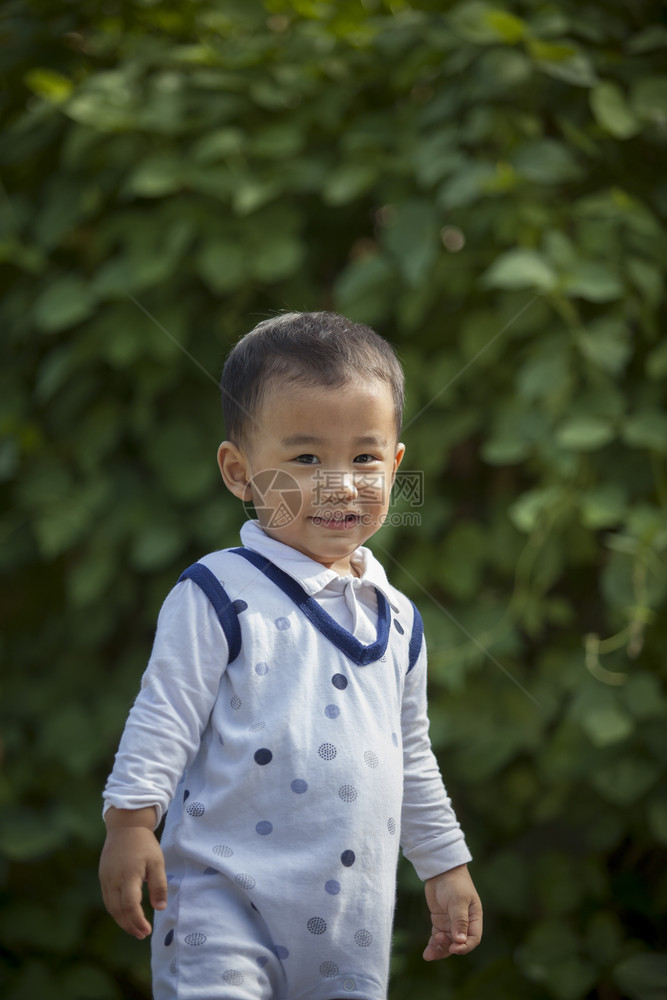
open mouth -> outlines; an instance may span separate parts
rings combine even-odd
[[[351,528],[357,525],[359,519],[358,515],[352,513],[348,513],[340,516],[333,516],[329,515],[323,516],[315,516],[311,519],[315,525],[330,529],[339,530],[343,530]]]

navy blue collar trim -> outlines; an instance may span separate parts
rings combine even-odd
[[[334,620],[305,590],[298,582],[270,561],[253,550],[245,548],[234,548],[229,550],[249,561],[284,592],[300,609],[317,629],[358,665],[366,665],[377,661],[385,654],[388,642],[390,623],[390,610],[388,602],[379,589],[375,588],[378,603],[377,638],[372,644],[364,645]]]

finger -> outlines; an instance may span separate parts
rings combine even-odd
[[[464,904],[453,904],[450,911],[450,935],[452,940],[452,944],[457,945],[465,944],[468,937],[469,913],[468,903]]]
[[[142,895],[142,882],[127,882],[121,887],[119,895],[120,918],[116,916],[117,921],[124,930],[141,940],[150,935],[152,928],[143,911],[141,903]]]
[[[449,951],[449,942],[446,935],[442,933],[433,933],[423,953],[423,959],[426,961],[434,961],[448,957]]]
[[[471,910],[468,928],[468,950],[472,950],[480,943],[483,931],[483,918],[481,906],[475,907],[473,903]]]
[[[147,882],[148,886],[150,903],[154,910],[164,910],[167,905],[167,884],[166,873],[163,858],[160,856],[157,860],[151,863],[147,867]]]

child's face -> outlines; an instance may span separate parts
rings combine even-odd
[[[365,384],[351,383],[339,388],[284,386],[272,387],[261,409],[247,448],[241,450],[229,442],[222,442],[218,457],[225,484],[238,496],[249,500],[248,486],[262,527],[271,536],[343,575],[351,572],[350,555],[381,527],[388,510],[391,487],[405,447],[396,441],[393,399],[389,386],[379,381]],[[273,477],[272,469],[282,474]]]

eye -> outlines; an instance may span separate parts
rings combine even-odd
[[[362,454],[355,457],[354,462],[361,464],[366,464],[374,462],[379,461],[378,457],[371,454]]]
[[[318,464],[319,460],[315,455],[311,454],[303,454],[295,457],[294,461],[301,464],[310,465]]]

